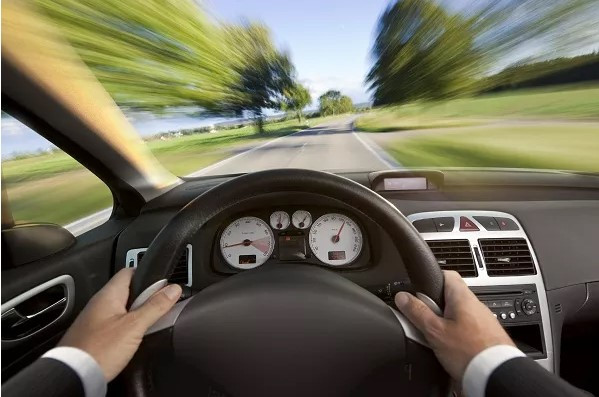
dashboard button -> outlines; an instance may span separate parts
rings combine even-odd
[[[454,227],[454,218],[452,217],[439,217],[437,218],[433,218],[434,224],[435,222],[437,232],[452,232]]]
[[[508,218],[496,217],[495,219],[497,222],[499,226],[500,230],[509,230],[507,231],[514,230],[519,230],[518,226],[512,219]]]
[[[513,312],[509,312],[509,315],[510,319],[514,319],[516,316],[517,315]]]
[[[488,231],[498,231],[501,229],[500,228],[495,218],[486,216],[474,216],[474,219],[478,222]]]
[[[460,219],[460,231],[479,231],[479,228],[475,225],[473,221],[467,217],[461,216]]]
[[[432,219],[428,218],[430,219],[425,219],[417,220],[413,222],[414,227],[421,233],[436,232],[437,230],[435,226],[435,224]]]
[[[500,315],[501,319],[505,320],[506,318],[507,320],[507,314],[503,312],[501,312]]]

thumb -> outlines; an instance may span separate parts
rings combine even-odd
[[[154,293],[143,305],[131,312],[135,316],[136,324],[143,328],[144,332],[156,322],[161,317],[169,311],[178,300],[182,292],[182,290],[180,286],[176,284],[171,284]]]
[[[398,292],[395,297],[395,302],[398,308],[427,338],[432,333],[438,332],[444,325],[442,318],[437,315],[427,306],[420,300],[414,296],[406,292]]]

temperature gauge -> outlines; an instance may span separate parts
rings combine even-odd
[[[312,218],[310,212],[303,210],[298,210],[293,213],[292,218],[292,222],[295,227],[299,229],[305,229],[309,228],[312,223]]]
[[[290,223],[290,218],[288,214],[284,211],[274,211],[270,216],[270,224],[273,229],[278,230],[283,230],[289,227]]]

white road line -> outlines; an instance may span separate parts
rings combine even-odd
[[[100,225],[110,218],[109,217],[112,213],[113,207],[109,207],[80,219],[79,219],[63,227],[73,234],[73,235],[77,236],[85,232],[90,230],[95,227]]]
[[[359,134],[354,131],[352,131],[352,135],[370,152],[383,164],[388,168],[396,168],[401,165],[397,163],[395,163],[395,164],[381,156],[378,151],[373,148],[374,144],[373,142],[369,143],[366,142]],[[381,149],[379,148],[379,150],[383,150]]]

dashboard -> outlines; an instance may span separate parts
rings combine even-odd
[[[599,232],[599,177],[574,174],[501,170],[423,170],[397,171],[345,173],[345,176],[379,193],[406,215],[433,251],[441,268],[458,271],[469,286],[499,320],[522,350],[549,370],[559,371],[561,330],[564,323],[599,319],[599,266],[596,243]],[[327,268],[358,284],[392,305],[392,298],[398,290],[411,291],[410,281],[390,235],[364,213],[349,203],[301,192],[288,193],[267,192],[259,198],[249,199],[215,216],[189,241],[170,280],[186,286],[188,296],[239,272],[291,262]],[[143,254],[160,229],[185,205],[204,191],[235,176],[191,179],[147,204],[143,211],[119,236],[116,249],[116,269],[125,266],[143,266]]]
[[[228,270],[249,270],[268,263],[297,262],[333,268],[359,268],[369,264],[369,253],[368,238],[358,220],[352,215],[333,208],[304,206],[302,207],[277,207],[238,214],[234,219],[228,220],[222,225],[215,241],[217,246],[214,265],[216,270],[224,272]]]

